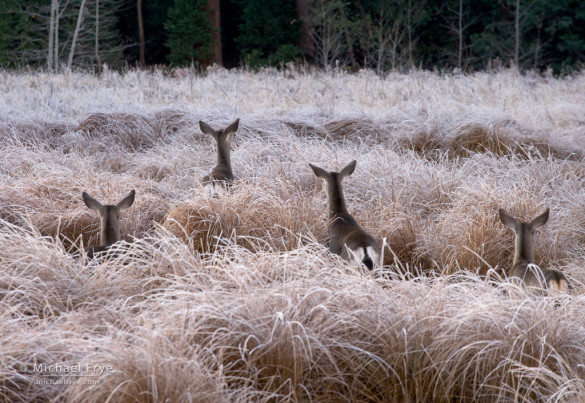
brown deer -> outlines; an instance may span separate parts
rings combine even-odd
[[[327,187],[329,209],[328,242],[330,251],[341,256],[348,261],[354,261],[360,265],[364,265],[371,270],[376,266],[381,266],[380,258],[381,256],[379,245],[372,236],[359,226],[355,219],[351,216],[346,208],[342,186],[342,179],[352,174],[356,165],[355,159],[339,172],[328,172],[321,168],[311,164],[309,164],[316,176],[324,180]]]
[[[228,190],[234,179],[230,157],[230,147],[232,136],[238,129],[239,121],[239,117],[224,129],[216,130],[212,128],[206,123],[202,121],[199,122],[200,128],[202,132],[213,137],[217,144],[217,164],[210,174],[202,178],[202,184],[207,188],[214,190],[219,187]]]
[[[502,223],[507,226],[513,229],[516,235],[515,242],[515,251],[512,269],[509,271],[509,277],[515,277],[521,279],[526,286],[530,288],[534,288],[568,292],[571,286],[564,274],[560,271],[552,269],[541,268],[534,264],[534,234],[537,228],[541,227],[548,221],[549,215],[549,210],[548,208],[529,223],[520,222],[503,209],[499,209],[499,216]]]
[[[120,215],[121,211],[132,206],[135,199],[135,190],[133,190],[116,205],[103,205],[98,201],[85,192],[83,192],[83,199],[86,206],[91,209],[99,213],[101,220],[100,245],[92,246],[86,249],[87,254],[90,259],[93,259],[96,253],[106,251],[114,244],[120,240]]]

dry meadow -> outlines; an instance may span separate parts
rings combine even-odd
[[[229,71],[215,68],[202,75],[191,71],[106,73],[100,77],[81,73],[54,74],[0,71],[0,332],[0,401],[145,402],[409,402],[584,401],[585,393],[585,72],[559,78],[509,70],[461,75],[415,72],[381,77],[367,71],[354,74],[298,70]],[[343,182],[349,211],[383,246],[385,268],[369,273],[329,253],[326,247],[326,195],[308,163],[336,171],[357,158],[357,170]],[[498,207],[529,220],[548,206],[552,210],[549,222],[536,233],[536,261],[540,266],[561,269],[573,284],[573,295],[539,296],[505,280],[513,256],[513,232],[497,220]],[[89,261],[81,248],[98,242],[100,218],[82,203],[84,190],[101,201],[114,203],[136,188],[136,203],[122,213],[120,253],[109,259]],[[232,147],[232,163],[237,180],[230,191],[211,198],[199,182],[215,166],[215,142],[199,130],[199,119],[219,129],[239,117],[241,123]]]

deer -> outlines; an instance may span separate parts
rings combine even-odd
[[[362,264],[371,270],[376,266],[381,267],[381,254],[379,246],[375,239],[360,226],[348,211],[346,207],[342,185],[342,179],[350,175],[354,172],[356,165],[356,159],[347,165],[339,172],[328,172],[323,169],[312,164],[309,165],[317,177],[323,180],[327,190],[328,198],[329,217],[328,230],[328,245],[331,252],[340,256],[348,261],[353,261],[361,267]]]
[[[515,250],[512,268],[509,273],[509,277],[519,278],[528,288],[535,289],[568,292],[571,290],[571,285],[565,276],[561,271],[553,269],[541,268],[534,263],[534,236],[536,229],[546,224],[548,220],[550,210],[549,207],[530,222],[522,222],[516,219],[505,210],[499,208],[499,218],[503,224],[513,229],[515,233]]]
[[[121,211],[127,209],[133,205],[135,198],[135,190],[132,190],[129,194],[122,199],[117,205],[104,205],[85,192],[82,194],[85,205],[90,209],[98,212],[101,218],[101,224],[100,241],[99,245],[90,247],[86,249],[88,258],[93,259],[97,253],[107,251],[110,247],[121,239],[120,234],[120,215]]]
[[[228,190],[234,179],[230,157],[230,147],[232,136],[238,129],[239,121],[239,117],[224,129],[216,130],[203,121],[199,121],[200,128],[203,133],[213,137],[217,144],[217,164],[210,174],[201,179],[204,187],[213,191],[218,188]]]

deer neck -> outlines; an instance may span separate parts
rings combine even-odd
[[[515,246],[514,265],[518,263],[534,263],[534,240],[532,234],[530,234],[528,230],[524,228],[522,228],[516,236]]]
[[[108,246],[114,244],[120,240],[120,234],[119,219],[118,217],[114,217],[115,213],[109,205],[105,213],[102,217],[101,224],[100,245],[104,246]]]
[[[231,175],[232,172],[230,154],[229,144],[224,140],[218,140],[217,157],[217,167],[222,167],[226,169]]]
[[[330,218],[334,218],[341,215],[348,214],[344,198],[342,185],[340,179],[335,176],[330,180],[328,188],[329,208]]]

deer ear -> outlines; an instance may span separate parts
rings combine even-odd
[[[132,190],[127,196],[118,203],[116,207],[120,210],[123,210],[128,208],[131,207],[134,202],[135,198],[135,190]]]
[[[503,209],[499,209],[499,217],[502,223],[507,226],[511,228],[516,232],[519,226],[519,222],[507,212]]]
[[[328,172],[321,168],[316,166],[309,163],[309,165],[313,171],[316,176],[324,180],[328,180],[330,178],[330,174]]]
[[[234,133],[237,131],[239,124],[239,118],[237,119],[224,129],[223,133],[226,135],[229,135]]]
[[[82,195],[85,204],[88,208],[96,211],[101,214],[102,209],[103,210],[104,206],[98,201],[85,192],[83,192]]]
[[[206,134],[210,135],[215,137],[217,132],[206,123],[202,121],[199,121],[200,128],[203,133]]]
[[[355,160],[354,160],[351,162],[340,171],[340,173],[341,177],[345,177],[350,175],[354,172],[356,165],[357,161]]]
[[[538,216],[533,220],[530,222],[530,226],[533,230],[534,229],[538,228],[544,225],[548,221],[550,210],[548,207],[545,211],[544,211]]]

